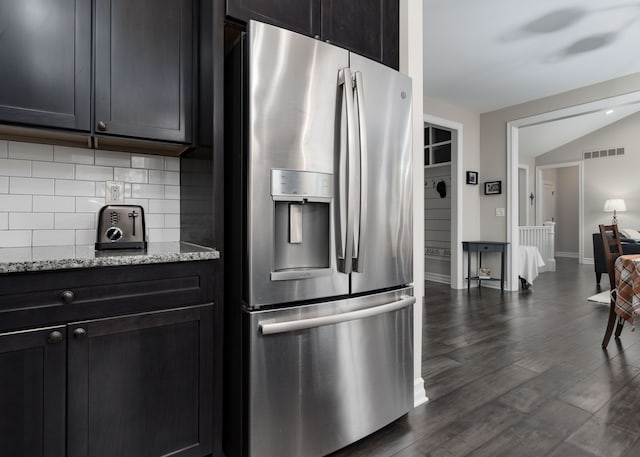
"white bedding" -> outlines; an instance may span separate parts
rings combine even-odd
[[[539,273],[539,268],[545,265],[544,261],[537,247],[534,246],[520,245],[520,261],[519,276],[524,279],[527,283],[532,284]]]

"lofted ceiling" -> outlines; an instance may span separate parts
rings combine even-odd
[[[640,42],[640,0],[424,0],[424,94],[481,113],[487,112],[638,72],[640,68],[637,49]]]

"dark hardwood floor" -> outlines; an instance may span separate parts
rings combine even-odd
[[[446,285],[426,282],[423,329],[423,376],[430,401],[412,410],[409,414],[367,438],[332,455],[337,456],[448,456],[495,457],[499,456],[640,457],[640,332],[634,332],[626,324],[619,342],[612,338],[607,351],[602,350],[601,343],[607,320],[608,306],[587,301],[587,297],[598,292],[592,265],[579,265],[575,259],[558,259],[557,272],[539,275],[531,290],[503,293],[493,289],[452,290]],[[607,277],[602,277],[602,286],[608,288]]]

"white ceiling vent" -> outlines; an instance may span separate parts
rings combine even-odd
[[[588,159],[608,157],[620,155],[624,155],[624,148],[613,148],[611,149],[605,149],[596,151],[584,152],[583,155],[583,159]]]

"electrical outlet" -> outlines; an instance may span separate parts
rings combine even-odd
[[[495,215],[498,217],[505,217],[505,208],[496,208],[495,211]]]
[[[124,182],[108,181],[106,183],[106,204],[124,204]]]

